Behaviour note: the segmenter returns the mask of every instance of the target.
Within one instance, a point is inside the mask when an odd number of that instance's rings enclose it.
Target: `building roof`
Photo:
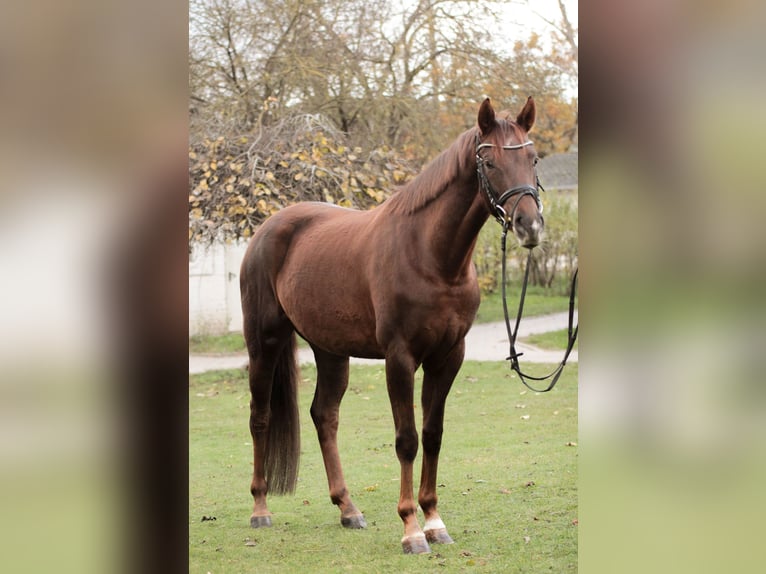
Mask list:
[[[543,187],[547,190],[564,190],[577,189],[578,185],[578,152],[570,152],[550,155],[540,159],[537,166],[538,174]]]

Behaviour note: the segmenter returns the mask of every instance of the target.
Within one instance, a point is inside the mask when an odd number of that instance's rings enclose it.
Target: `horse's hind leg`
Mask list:
[[[270,426],[272,415],[272,394],[282,389],[274,389],[275,375],[285,378],[285,372],[280,375],[279,371],[290,372],[291,368],[289,361],[295,359],[291,356],[292,348],[292,326],[285,321],[268,322],[269,328],[264,328],[264,315],[256,316],[245,314],[245,335],[248,347],[249,361],[249,383],[251,395],[249,426],[253,442],[253,476],[250,489],[254,502],[250,523],[254,528],[271,526],[271,515],[265,502],[268,489],[267,478],[267,468],[274,455],[269,452],[269,438],[275,439],[273,430]],[[290,445],[284,445],[285,452],[290,450]],[[280,477],[271,476],[270,480],[279,480]],[[272,452],[280,445],[271,445]],[[281,485],[277,490],[285,490]],[[294,378],[294,374],[288,374]]]
[[[422,393],[423,423],[422,435],[423,455],[421,481],[418,499],[426,519],[424,530],[427,540],[431,543],[439,543],[448,544],[453,542],[437,510],[438,497],[436,491],[438,460],[441,447],[445,402],[454,379],[462,363],[464,354],[464,341],[460,341],[447,356],[435,361],[426,361],[423,366],[424,376]]]
[[[267,353],[260,352],[255,357],[251,354],[249,362],[249,378],[251,394],[249,426],[253,443],[253,476],[250,490],[254,500],[254,506],[250,521],[253,528],[272,526],[271,515],[266,504],[267,484],[265,473],[265,457],[270,411],[270,394],[275,365],[268,358]]]
[[[341,510],[341,524],[348,528],[366,528],[366,523],[364,517],[351,500],[344,478],[337,445],[337,434],[340,404],[348,385],[349,369],[349,359],[326,353],[314,348],[317,367],[318,379],[314,397],[310,411],[318,436],[327,476],[331,501]]]

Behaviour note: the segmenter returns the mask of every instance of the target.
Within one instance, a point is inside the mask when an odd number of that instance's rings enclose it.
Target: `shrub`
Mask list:
[[[270,215],[288,205],[302,201],[318,201],[367,210],[384,201],[397,186],[403,184],[417,173],[410,163],[388,148],[380,147],[365,151],[358,147],[349,147],[345,136],[324,122],[320,116],[298,116],[257,133],[195,142],[190,146],[189,159],[190,194],[189,198],[190,218],[189,241],[203,243],[246,238]]]
[[[543,197],[545,209],[545,234],[541,245],[534,249],[531,263],[529,284],[546,288],[557,294],[564,294],[568,292],[571,276],[578,264],[578,233],[577,196],[569,193],[547,192]],[[489,221],[480,233],[474,253],[474,262],[476,266],[479,283],[483,293],[488,294],[499,290],[500,286],[502,254],[501,249],[501,230],[493,221]],[[521,281],[528,251],[520,248],[510,233],[507,240],[508,268],[509,281]]]

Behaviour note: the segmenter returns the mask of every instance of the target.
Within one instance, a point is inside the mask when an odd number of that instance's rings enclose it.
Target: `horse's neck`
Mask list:
[[[472,174],[470,176],[453,181],[437,199],[427,207],[429,224],[424,233],[427,249],[446,275],[456,277],[467,272],[471,264],[471,258],[478,234],[488,217],[488,211],[478,191],[478,179]]]

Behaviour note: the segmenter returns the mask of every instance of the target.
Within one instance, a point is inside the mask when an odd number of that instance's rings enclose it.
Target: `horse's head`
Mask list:
[[[542,205],[538,193],[538,182],[535,167],[537,156],[533,145],[527,136],[534,123],[536,111],[534,100],[530,96],[514,122],[504,118],[498,119],[488,97],[481,105],[478,115],[479,131],[476,138],[476,154],[480,191],[486,199],[492,215],[503,225],[512,229],[522,246],[532,248],[539,244],[543,233],[544,221],[542,214]]]

